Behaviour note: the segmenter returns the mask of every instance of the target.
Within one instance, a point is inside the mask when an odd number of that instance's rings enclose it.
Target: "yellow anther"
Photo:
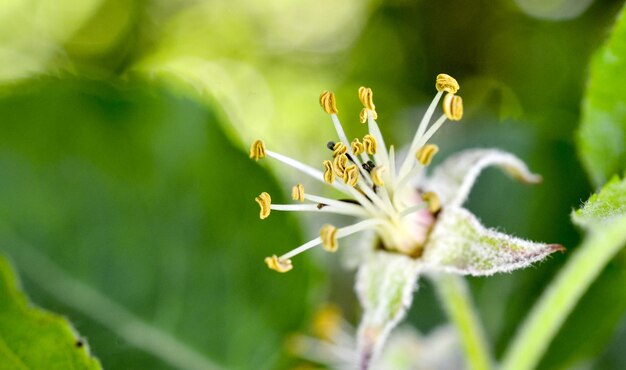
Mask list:
[[[336,105],[335,97],[334,93],[333,93],[329,91],[324,91],[320,96],[319,101],[321,106],[326,113],[331,114],[337,114],[338,112]]]
[[[336,235],[337,231],[337,228],[331,225],[327,224],[320,229],[320,235],[322,242],[323,249],[329,252],[335,252],[338,248],[338,244]]]
[[[337,156],[333,159],[333,167],[335,175],[339,177],[343,177],[345,173],[346,169],[347,162],[348,160],[346,154],[342,154]]]
[[[462,118],[463,112],[463,108],[462,97],[449,93],[444,97],[443,104],[443,110],[448,119],[454,121],[458,121]]]
[[[324,181],[330,184],[334,183],[335,174],[334,176],[333,166],[332,162],[328,160],[324,160],[323,162],[324,170]]]
[[[378,118],[373,101],[373,93],[371,89],[364,87],[360,87],[358,91],[359,99],[364,107],[360,114],[360,119],[361,123],[367,122],[368,115],[366,114],[370,111],[374,120]]]
[[[365,151],[369,154],[372,155],[376,154],[377,148],[377,144],[376,140],[372,135],[368,134],[364,136],[363,141]]]
[[[416,158],[422,165],[426,166],[430,164],[434,156],[438,153],[439,149],[437,145],[433,144],[427,144],[417,150],[416,154]]]
[[[432,192],[426,192],[422,194],[422,199],[426,202],[428,203],[428,208],[431,213],[435,213],[440,210],[441,207],[439,198],[436,193]]]
[[[382,174],[386,171],[386,167],[384,166],[376,166],[371,172],[371,176],[373,181],[375,185],[380,186],[384,186],[384,182],[382,178]]]
[[[375,111],[375,106],[373,102],[373,93],[371,89],[372,88],[360,87],[358,91],[359,99],[364,107],[369,110],[374,111]]]
[[[347,184],[351,186],[356,186],[357,183],[359,178],[359,171],[357,165],[353,164],[346,167],[343,176],[343,181]]]
[[[304,187],[302,184],[298,184],[292,187],[292,198],[293,200],[303,202],[304,200]]]
[[[366,123],[368,119],[368,110],[367,108],[363,108],[361,111],[359,116],[361,124],[362,123]],[[372,117],[375,121],[378,117],[377,112],[375,111],[370,111],[372,115]]]
[[[439,74],[436,78],[436,88],[439,92],[443,91],[454,94],[460,89],[458,82],[452,77],[446,74]]]
[[[314,313],[312,324],[312,331],[314,335],[321,339],[332,340],[340,329],[341,323],[342,322],[341,311],[336,305],[329,304],[325,304]]]
[[[284,260],[280,259],[275,255],[273,255],[273,256],[265,258],[265,262],[269,268],[278,272],[283,273],[290,271],[293,267],[291,260],[288,259]]]
[[[336,142],[333,148],[333,157],[338,157],[336,156],[342,155],[347,153],[347,149],[346,145],[341,142]]]
[[[357,137],[352,141],[351,145],[352,153],[353,151],[354,155],[359,155],[365,151],[364,146]]]
[[[259,204],[260,208],[260,218],[263,219],[267,218],[270,214],[271,210],[270,205],[271,207],[271,196],[266,192],[264,192],[254,199]]]
[[[265,143],[261,140],[255,140],[252,144],[250,148],[250,158],[257,160],[264,158],[265,158],[266,154]]]

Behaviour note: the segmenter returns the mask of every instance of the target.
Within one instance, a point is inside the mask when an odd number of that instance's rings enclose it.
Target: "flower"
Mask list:
[[[292,191],[293,199],[301,204],[272,204],[270,194],[262,193],[256,200],[261,208],[260,216],[263,220],[273,211],[285,211],[331,213],[353,216],[360,221],[345,227],[325,225],[317,237],[282,255],[268,257],[265,261],[270,268],[279,272],[286,272],[292,269],[291,259],[302,252],[320,245],[327,251],[336,252],[340,239],[359,232],[374,231],[377,240],[359,268],[357,275],[356,289],[363,309],[363,316],[358,333],[359,368],[366,368],[380,350],[389,333],[403,317],[410,304],[420,273],[439,272],[478,276],[510,271],[528,266],[563,248],[559,245],[530,242],[483,227],[474,215],[462,207],[479,173],[486,167],[497,166],[517,180],[527,183],[540,183],[541,177],[530,172],[525,164],[514,155],[495,149],[475,149],[463,151],[447,159],[428,176],[424,173],[439,149],[428,141],[446,121],[460,121],[464,112],[457,81],[449,75],[439,74],[436,80],[437,92],[419,125],[403,161],[397,161],[394,147],[386,145],[378,126],[372,90],[364,87],[359,88],[358,95],[363,107],[360,117],[362,123],[368,123],[369,135],[349,141],[340,123],[334,94],[327,91],[320,95],[320,104],[325,112],[330,115],[339,140],[328,142],[327,147],[333,154],[322,163],[323,171],[267,149],[261,140],[254,141],[250,149],[250,157],[256,160],[269,157],[284,163],[344,193],[350,200],[336,200],[308,193],[300,183]],[[442,114],[429,126],[434,113],[443,96]]]
[[[371,367],[378,370],[419,370],[434,369],[445,370],[460,369],[464,367],[462,349],[458,334],[454,327],[446,325],[432,329],[428,335],[424,335],[409,326],[401,327],[392,333],[384,349]],[[286,349],[294,356],[315,364],[325,365],[326,368],[352,370],[359,357],[356,350],[355,329],[351,324],[342,317],[341,311],[337,306],[330,304],[324,304],[314,313],[309,334],[296,333],[288,337],[286,341]],[[303,366],[298,368],[312,368]]]

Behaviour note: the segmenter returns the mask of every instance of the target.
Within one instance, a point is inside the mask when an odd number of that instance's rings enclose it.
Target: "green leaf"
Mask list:
[[[83,369],[101,369],[100,363],[90,355],[89,348],[67,320],[62,317],[32,306],[24,295],[19,289],[16,279],[7,260],[0,254],[0,369],[7,370],[46,369],[50,370]]]
[[[590,228],[614,219],[617,217],[626,215],[626,177],[620,180],[619,176],[616,175],[603,187],[599,193],[594,194],[585,202],[581,208],[572,213],[572,219],[574,223],[586,228]]]
[[[582,208],[573,213],[573,221],[589,230],[582,245],[569,257],[568,261],[541,296],[511,342],[502,362],[502,369],[521,370],[540,368],[569,368],[594,356],[603,348],[615,329],[626,308],[626,292],[621,288],[626,281],[623,266],[611,266],[611,261],[626,244],[626,198],[623,194],[625,181],[615,177],[598,193],[591,196]],[[610,302],[610,307],[601,307],[598,302]],[[581,336],[585,337],[584,341],[580,340]],[[540,362],[546,353],[548,355]]]
[[[86,81],[50,80],[31,85],[0,101],[0,175],[0,244],[16,261],[36,302],[41,302],[67,314],[90,339],[104,367],[150,369],[274,368],[283,351],[283,342],[288,333],[297,330],[307,312],[310,291],[317,284],[307,256],[294,260],[294,270],[285,276],[269,270],[263,262],[264,257],[290,249],[301,243],[299,228],[294,219],[278,212],[261,222],[254,196],[266,190],[279,202],[284,200],[278,184],[242,150],[233,146],[221,130],[220,117],[204,106],[172,95],[161,88],[136,82],[118,86]]]
[[[586,168],[594,183],[599,186],[605,183],[608,178],[617,173],[623,173],[626,168],[626,85],[622,82],[626,80],[626,18],[622,9],[610,37],[603,46],[594,54],[590,68],[590,77],[583,102],[582,113],[582,120],[578,135],[579,153]]]

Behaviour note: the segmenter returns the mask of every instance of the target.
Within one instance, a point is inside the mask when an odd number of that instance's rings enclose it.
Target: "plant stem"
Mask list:
[[[474,309],[473,304],[466,281],[461,277],[450,274],[439,274],[433,280],[436,285],[439,296],[450,319],[457,328],[463,347],[468,365],[468,369],[479,370],[486,370],[492,367],[491,357],[487,345],[483,329],[477,314]]]
[[[547,289],[534,307],[514,338],[505,355],[502,364],[502,369],[511,370],[528,370],[536,368],[542,356],[563,323],[573,309],[580,298],[608,263],[626,243],[626,216],[593,230],[586,238],[583,243]]]

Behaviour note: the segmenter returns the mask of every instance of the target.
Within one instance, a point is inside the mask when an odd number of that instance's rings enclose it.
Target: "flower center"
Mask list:
[[[420,193],[412,182],[431,162],[438,150],[437,146],[427,142],[447,120],[456,121],[462,117],[463,111],[462,99],[455,94],[459,88],[458,83],[451,77],[444,74],[437,76],[436,87],[438,91],[420,123],[403,162],[397,165],[394,146],[387,147],[376,121],[378,117],[371,88],[360,87],[358,96],[363,106],[360,116],[361,122],[366,124],[369,132],[365,136],[349,141],[338,118],[338,111],[334,94],[327,91],[320,95],[320,104],[325,112],[330,115],[339,140],[327,142],[326,146],[333,157],[323,161],[323,172],[286,156],[266,149],[263,141],[255,140],[250,149],[250,157],[256,160],[266,157],[270,157],[286,164],[332,187],[348,196],[348,200],[337,200],[307,193],[301,183],[292,188],[292,198],[301,204],[272,204],[270,194],[263,193],[255,199],[261,208],[260,216],[263,220],[273,211],[325,212],[353,216],[361,220],[357,223],[341,228],[324,224],[319,236],[280,256],[267,257],[266,262],[270,268],[280,272],[289,271],[292,267],[290,258],[313,247],[321,245],[327,252],[335,252],[338,248],[338,239],[366,230],[372,230],[377,234],[380,248],[417,258],[421,256],[440,207],[437,195],[431,192]],[[443,113],[431,126],[430,121],[443,96]]]

